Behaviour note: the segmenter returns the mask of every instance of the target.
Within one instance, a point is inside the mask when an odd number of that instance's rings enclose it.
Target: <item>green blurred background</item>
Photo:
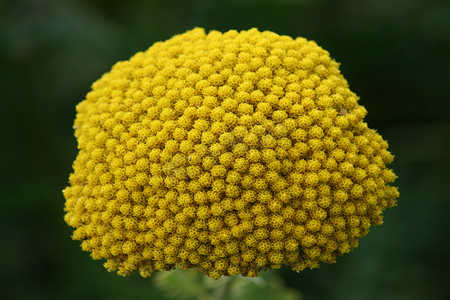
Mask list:
[[[70,238],[72,231],[63,221],[64,200],[61,190],[66,186],[72,163],[76,156],[76,144],[72,128],[76,105],[90,89],[90,85],[117,61],[127,59],[137,51],[145,50],[154,43],[197,26],[220,30],[256,28],[293,36],[301,36],[314,40],[340,62],[342,72],[369,112],[366,119],[370,127],[377,129],[390,144],[390,149],[396,158],[392,166],[397,173],[401,196],[397,206],[385,212],[385,224],[372,230],[355,251],[340,258],[337,263],[298,274],[283,268],[280,273],[287,285],[301,291],[304,299],[450,299],[449,255],[450,115],[450,1],[422,0],[264,0],[192,1],[174,0],[154,1],[68,0],[52,1],[48,0],[4,1],[0,2],[0,68],[1,114],[0,121],[1,153],[0,196],[0,299],[166,299],[155,287],[152,279],[143,279],[138,276],[123,278],[107,272],[99,261],[94,261]]]

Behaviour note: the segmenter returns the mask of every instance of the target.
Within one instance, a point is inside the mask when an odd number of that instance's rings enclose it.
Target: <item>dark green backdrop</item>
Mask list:
[[[63,221],[64,200],[61,191],[65,186],[77,151],[72,126],[76,105],[89,90],[90,84],[110,68],[115,61],[128,59],[135,52],[146,49],[156,41],[163,40],[197,26],[219,30],[256,28],[293,36],[301,36],[314,40],[340,62],[342,72],[369,112],[366,119],[370,127],[375,128],[389,141],[391,150],[396,157],[393,167],[397,173],[401,196],[397,206],[385,212],[385,224],[372,230],[356,250],[339,259],[337,263],[298,274],[283,268],[280,272],[287,284],[301,291],[305,299],[449,299],[449,248],[450,124],[449,120],[450,54],[450,2],[431,0],[275,0],[123,1],[100,0],[92,1],[46,0],[0,1],[0,135],[1,172],[0,185],[0,294],[2,299],[164,299],[150,280],[135,276],[123,278],[105,271],[101,262],[91,260],[70,237],[72,231]]]

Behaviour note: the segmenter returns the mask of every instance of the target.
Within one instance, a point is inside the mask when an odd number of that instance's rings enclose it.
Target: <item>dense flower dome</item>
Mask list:
[[[394,159],[388,151],[388,143],[364,122],[365,111],[341,74],[335,61],[316,42],[256,30],[219,32],[197,28],[150,47],[147,51],[138,53],[129,60],[120,62],[93,84],[92,89],[78,106],[74,128],[78,143],[79,153],[74,163],[69,185],[65,190],[65,222],[74,228],[73,239],[81,241],[82,249],[90,252],[93,259],[106,259],[105,268],[124,276],[138,270],[142,276],[150,276],[154,271],[198,267],[212,278],[235,275],[258,276],[258,271],[279,268],[283,263],[296,271],[318,267],[320,262],[333,263],[337,257],[357,247],[359,239],[367,234],[371,226],[382,224],[382,211],[396,204],[397,188],[389,185],[397,176],[385,166]]]

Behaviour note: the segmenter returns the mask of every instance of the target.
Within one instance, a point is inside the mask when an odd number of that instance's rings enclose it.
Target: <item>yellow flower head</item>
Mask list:
[[[105,267],[124,276],[138,270],[142,276],[149,276],[156,270],[198,267],[213,278],[236,275],[257,276],[259,271],[287,265],[296,271],[318,267],[319,262],[335,263],[336,257],[357,247],[359,239],[367,234],[371,225],[382,224],[382,210],[395,205],[398,189],[389,185],[397,176],[385,166],[393,161],[393,156],[387,151],[388,143],[364,122],[366,112],[327,52],[311,41],[256,30],[219,32],[197,28],[150,47],[147,51],[138,53],[129,60],[120,62],[93,84],[92,89],[78,106],[74,128],[79,150],[70,179],[70,186],[65,189],[65,222],[75,228],[73,238],[82,242],[82,249],[91,252],[93,259],[106,259]]]

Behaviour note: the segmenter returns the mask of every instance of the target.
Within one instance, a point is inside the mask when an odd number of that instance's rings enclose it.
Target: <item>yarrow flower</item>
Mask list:
[[[236,275],[256,277],[259,271],[279,268],[283,263],[296,271],[318,267],[320,262],[333,263],[337,257],[357,247],[359,239],[367,234],[371,226],[382,224],[382,211],[395,205],[399,192],[391,185],[397,176],[386,166],[393,161],[387,142],[364,122],[366,111],[341,74],[335,61],[315,42],[252,29],[247,31],[209,32],[197,28],[150,47],[147,51],[138,53],[129,60],[116,63],[111,70],[94,83],[85,100],[78,104],[74,128],[78,143],[79,153],[74,163],[69,185],[65,190],[65,222],[74,228],[73,239],[81,241],[82,249],[91,252],[92,259],[106,259],[105,268],[124,276],[138,270],[145,278],[155,271],[198,267],[212,278]]]

